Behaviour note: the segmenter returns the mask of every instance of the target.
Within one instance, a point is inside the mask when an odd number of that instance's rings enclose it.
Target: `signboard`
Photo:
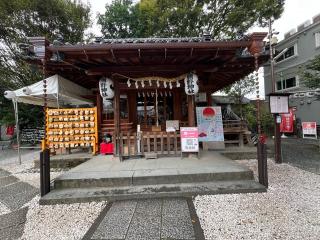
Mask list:
[[[287,113],[289,112],[288,96],[270,96],[270,112],[274,114],[279,113]]]
[[[197,118],[197,122],[199,130],[199,141],[202,142],[220,141],[224,141],[224,135],[222,118],[221,107],[197,107],[196,110]]]
[[[174,132],[178,130],[179,130],[179,120],[167,120],[166,123],[166,132]]]
[[[289,112],[290,113],[282,114],[281,115],[280,132],[285,133],[291,133],[293,132],[293,128],[294,116],[293,109],[291,108],[290,107]]]
[[[302,128],[303,134],[303,138],[313,138],[317,139],[317,126],[316,122],[302,122]]]
[[[196,127],[182,127],[180,128],[181,146],[181,151],[184,152],[198,152],[199,150],[198,132],[198,128]]]
[[[201,92],[195,95],[195,102],[199,103],[202,102],[207,102],[207,93],[205,92]]]

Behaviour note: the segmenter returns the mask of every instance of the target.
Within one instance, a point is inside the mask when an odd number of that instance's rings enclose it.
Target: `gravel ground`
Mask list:
[[[57,205],[41,206],[38,203],[40,197],[35,197],[28,205],[29,209],[23,235],[20,239],[45,240],[59,239],[64,240],[81,239],[86,232],[90,227],[101,211],[106,206],[106,202],[96,202],[64,205],[66,204]]]
[[[291,166],[287,164],[276,165],[272,160],[268,160],[269,178],[269,188],[267,193],[242,194],[203,196],[197,196],[194,200],[195,207],[201,223],[206,239],[312,239],[319,239],[320,233],[320,176]],[[256,160],[251,160],[247,161],[239,161],[249,166],[256,172]]]
[[[7,206],[0,202],[0,215],[6,214],[10,212],[10,210]]]
[[[20,239],[40,240],[64,239],[62,240],[77,239],[81,239],[94,221],[98,216],[102,209],[106,206],[106,202],[95,203],[97,202],[65,205],[41,206],[38,203],[39,199],[39,195],[38,195],[21,207],[21,208],[28,207],[25,224],[22,237]],[[29,152],[23,156],[23,160],[21,165],[17,164],[16,161],[17,155],[9,150],[5,150],[7,156],[11,156],[6,159],[0,159],[0,168],[10,172],[12,176],[16,177],[21,183],[28,183],[34,187],[39,188],[40,181],[39,178],[39,170],[33,168],[33,159],[38,156],[39,152],[35,151]],[[6,214],[15,214],[6,205],[2,203],[0,198],[0,217]],[[51,180],[58,176],[62,173],[62,170],[54,170],[57,172],[51,172]],[[9,239],[15,238],[14,232],[7,231],[6,236],[13,236]]]

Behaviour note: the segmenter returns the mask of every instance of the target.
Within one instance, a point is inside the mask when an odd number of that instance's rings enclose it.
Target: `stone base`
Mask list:
[[[220,150],[225,149],[225,143],[223,142],[203,142],[203,150]]]

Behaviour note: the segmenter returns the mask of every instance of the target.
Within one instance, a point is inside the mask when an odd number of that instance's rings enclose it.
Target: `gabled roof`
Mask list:
[[[202,86],[213,92],[222,88],[242,78],[250,73],[254,70],[254,58],[249,50],[255,44],[260,46],[262,51],[259,57],[259,65],[263,64],[268,59],[268,55],[263,53],[263,40],[267,33],[254,33],[240,40],[233,40],[215,41],[209,38],[163,38],[125,39],[97,39],[96,42],[84,44],[80,43],[72,45],[70,44],[62,44],[56,41],[55,44],[47,44],[46,50],[47,60],[45,66],[48,74],[59,74],[79,84],[88,88],[96,88],[98,80],[102,76],[112,77],[120,82],[120,86],[126,87],[127,78],[133,78],[153,76],[166,77],[176,77],[191,71],[195,71],[199,77]],[[30,38],[30,42],[34,45],[40,43],[39,38]],[[29,61],[42,66],[41,59],[33,59]],[[53,61],[58,55],[62,61]]]

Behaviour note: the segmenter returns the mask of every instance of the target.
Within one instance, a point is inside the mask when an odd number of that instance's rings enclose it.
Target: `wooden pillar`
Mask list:
[[[212,97],[210,92],[206,92],[207,101],[207,105],[210,106],[212,106]]]
[[[102,110],[103,105],[102,98],[99,92],[97,92],[96,95],[96,99],[97,115],[97,119],[98,129],[102,128],[101,127],[102,119],[102,112],[103,108]]]
[[[194,127],[195,125],[195,106],[194,101],[195,103],[194,95],[189,95],[187,96],[188,102],[188,126],[190,127]]]
[[[116,155],[119,156],[120,152],[120,143],[118,138],[120,135],[120,91],[118,82],[115,79],[114,81],[114,119],[115,133],[116,139],[115,144],[116,142],[115,151]]]
[[[127,95],[128,97],[128,105],[129,121],[133,123],[133,126],[136,126],[137,124],[137,95],[135,91],[128,91]]]
[[[181,122],[182,118],[182,111],[181,102],[182,102],[180,89],[178,89],[172,93],[174,94],[173,97],[173,106],[174,104],[173,108],[174,120],[180,120]]]

